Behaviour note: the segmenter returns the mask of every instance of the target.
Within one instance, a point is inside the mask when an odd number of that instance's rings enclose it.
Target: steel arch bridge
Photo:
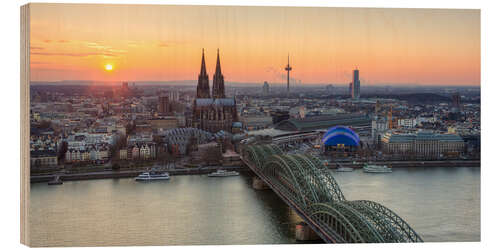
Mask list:
[[[333,176],[317,157],[306,154],[285,154],[276,144],[246,146],[242,150],[242,161],[253,171],[284,201],[326,242],[331,243],[367,243],[400,242],[423,242],[420,236],[404,220],[391,210],[378,203],[366,200],[360,200],[348,201],[345,197]]]

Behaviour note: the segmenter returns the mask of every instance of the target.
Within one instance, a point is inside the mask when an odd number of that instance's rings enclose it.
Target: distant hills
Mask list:
[[[361,97],[366,98],[380,98],[395,99],[407,101],[407,102],[412,104],[433,103],[440,103],[451,102],[451,98],[446,96],[441,95],[432,93],[413,93],[411,94],[384,94],[364,95]]]

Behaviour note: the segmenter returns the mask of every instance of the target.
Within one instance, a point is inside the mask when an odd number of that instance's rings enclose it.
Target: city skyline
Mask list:
[[[362,73],[361,82],[363,86],[392,84],[403,86],[409,83],[423,85],[480,86],[480,10],[403,9],[280,7],[177,6],[121,5],[32,4],[31,31],[31,81],[62,81],[66,80],[111,81],[195,81],[199,70],[199,55],[204,47],[209,76],[213,74],[217,47],[224,58],[225,77],[227,82],[286,83],[286,72],[282,70],[286,65],[289,52],[294,69],[291,75],[291,83],[313,84],[348,83],[352,78],[352,70],[357,67]]]

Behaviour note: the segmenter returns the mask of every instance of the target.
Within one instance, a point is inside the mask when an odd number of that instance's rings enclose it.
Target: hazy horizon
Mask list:
[[[60,81],[30,81],[30,84],[39,85],[54,85],[58,84],[67,85],[112,85],[121,86],[122,82],[127,82],[129,84],[136,84],[144,86],[165,84],[165,87],[172,86],[189,86],[196,87],[197,83],[197,80],[160,81],[102,81],[80,80],[64,80]],[[381,83],[366,85],[361,84],[361,88],[370,87],[405,87],[412,88],[410,87],[443,88],[480,88],[480,85],[449,85],[427,84],[394,83]],[[339,88],[348,88],[347,83],[309,83],[305,84],[298,84],[291,86],[295,88],[308,87],[325,87],[329,85]],[[232,87],[262,87],[263,82],[225,82],[226,85]],[[286,83],[278,82],[268,82],[268,84],[281,87],[286,88]]]

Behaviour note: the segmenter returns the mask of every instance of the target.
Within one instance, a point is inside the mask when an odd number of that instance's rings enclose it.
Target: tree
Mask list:
[[[114,159],[118,159],[119,157],[119,153],[120,149],[123,149],[127,147],[127,141],[126,137],[122,135],[118,135],[118,137],[114,144],[110,146],[110,158]]]
[[[65,158],[65,155],[68,149],[68,145],[66,141],[63,141],[61,145],[61,147],[58,153],[58,159],[60,160]]]

